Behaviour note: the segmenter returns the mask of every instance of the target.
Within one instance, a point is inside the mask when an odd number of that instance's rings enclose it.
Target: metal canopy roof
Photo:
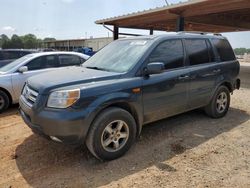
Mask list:
[[[193,0],[187,2],[148,10],[125,15],[101,20],[96,21],[96,24],[113,25],[117,27],[126,28],[159,30],[164,31],[176,31],[176,22],[180,17],[184,18],[185,22],[184,26],[184,30],[189,31],[219,32],[247,31],[250,30],[250,0]]]

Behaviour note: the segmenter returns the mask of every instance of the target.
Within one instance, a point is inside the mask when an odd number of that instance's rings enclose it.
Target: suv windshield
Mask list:
[[[92,69],[101,70],[120,73],[127,72],[135,65],[142,56],[146,50],[147,50],[151,43],[151,42],[152,41],[143,39],[141,40],[136,40],[130,39],[132,40],[122,40],[114,42],[108,45],[101,50],[83,64],[84,67]]]

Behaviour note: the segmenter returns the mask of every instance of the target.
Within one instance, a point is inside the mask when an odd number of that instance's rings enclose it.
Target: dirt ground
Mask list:
[[[107,187],[216,187],[250,187],[250,66],[244,64],[241,69],[242,88],[234,93],[232,97],[231,107],[226,117],[219,119],[211,119],[204,115],[202,111],[197,110],[164,120],[144,127],[141,137],[128,153],[123,157],[114,161],[103,163],[97,160],[89,153],[85,147],[79,148],[73,148],[52,142],[46,140],[33,134],[25,125],[18,114],[16,105],[6,112],[0,115],[0,187],[8,188],[12,187],[96,187],[100,186]]]

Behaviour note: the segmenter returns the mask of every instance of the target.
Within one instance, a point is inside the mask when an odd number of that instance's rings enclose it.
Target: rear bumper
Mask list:
[[[85,121],[87,114],[80,111],[69,109],[59,110],[47,109],[43,109],[38,112],[30,107],[25,103],[25,99],[21,96],[19,101],[20,107],[20,113],[24,121],[31,129],[34,133],[46,138],[55,137],[62,142],[68,144],[82,144],[86,134],[88,127],[89,126],[85,126]]]

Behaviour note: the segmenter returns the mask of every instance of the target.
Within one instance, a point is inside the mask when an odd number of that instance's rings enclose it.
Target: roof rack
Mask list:
[[[194,34],[205,35],[212,34],[216,36],[222,36],[222,34],[218,33],[210,33],[199,31],[180,31],[176,33],[179,34]]]

